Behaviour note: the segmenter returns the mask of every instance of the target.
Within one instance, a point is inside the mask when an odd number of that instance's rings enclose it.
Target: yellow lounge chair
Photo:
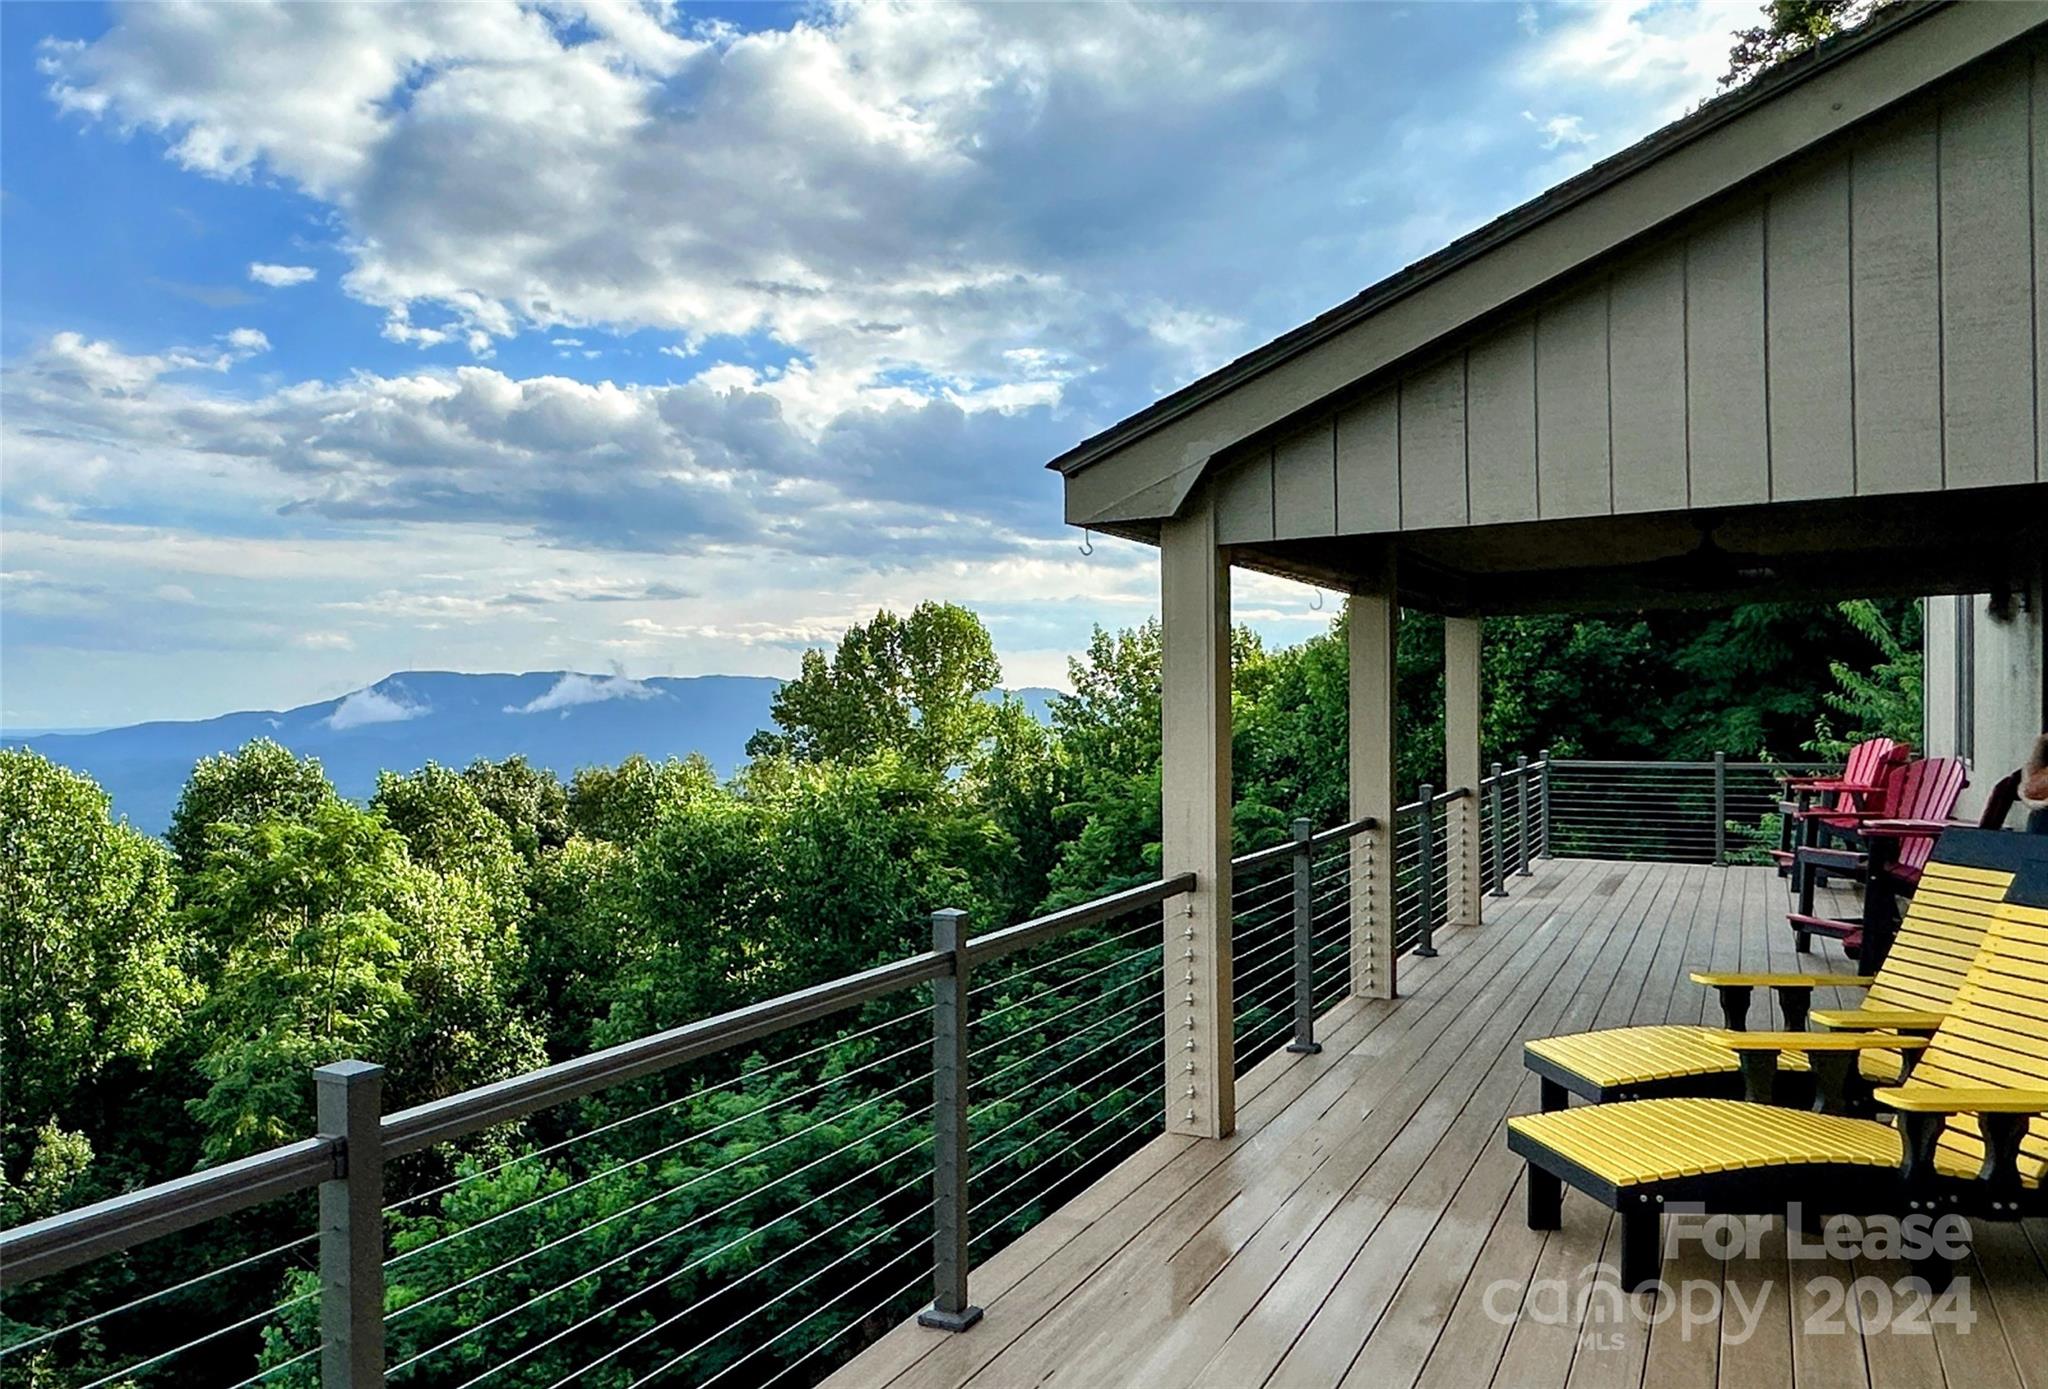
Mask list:
[[[1886,1045],[1921,1051],[1904,1084],[1876,1091],[1877,1103],[1898,1115],[1898,1124],[1724,1099],[1654,1099],[1519,1116],[1509,1119],[1509,1148],[1528,1162],[1527,1219],[1531,1229],[1559,1227],[1563,1185],[1571,1185],[1621,1216],[1621,1285],[1633,1292],[1655,1281],[1661,1263],[1661,1214],[1672,1204],[1711,1214],[1785,1214],[1794,1202],[1827,1214],[1939,1215],[2008,1219],[2047,1215],[2048,1117],[2048,864],[2039,853],[2013,886],[1939,1029],[1925,1039],[1834,1033],[1724,1033],[1726,1043],[1774,1060],[1786,1048],[1837,1050]],[[1938,1259],[1922,1269],[1932,1286],[1945,1286],[1950,1270]],[[2048,836],[2013,836],[2047,849]]]
[[[1930,1032],[1960,986],[1992,917],[2025,859],[2024,836],[1962,828],[1942,834],[1887,956],[1875,976],[1849,975],[1694,972],[1691,979],[1718,992],[1726,1028],[1673,1024],[1606,1029],[1537,1039],[1524,1044],[1524,1064],[1540,1078],[1541,1107],[1546,1113],[1565,1108],[1572,1094],[1591,1102],[1684,1096],[1737,1097],[1751,1092],[1735,1055],[1719,1041],[1723,1030],[1744,1030],[1753,992],[1766,987],[1776,993],[1788,1032],[1805,1027],[1815,987],[1866,988],[1863,1007],[1813,1015],[1824,1026],[1912,1034]],[[1830,1109],[1848,1108],[1851,1070],[1870,1086],[1895,1084],[1904,1074],[1897,1051],[1864,1049],[1821,1053],[1787,1052],[1781,1059],[1785,1101],[1804,1103],[1818,1087]]]

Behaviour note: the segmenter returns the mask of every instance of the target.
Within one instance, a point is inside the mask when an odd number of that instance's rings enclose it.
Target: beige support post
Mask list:
[[[1377,827],[1353,837],[1351,851],[1351,978],[1353,994],[1371,999],[1396,997],[1393,844],[1395,803],[1395,638],[1399,612],[1391,553],[1376,583],[1349,598],[1349,773],[1351,817],[1373,817]]]
[[[1229,569],[1217,542],[1213,508],[1200,498],[1186,515],[1162,522],[1162,869],[1168,876],[1192,870],[1197,879],[1195,891],[1167,903],[1165,919],[1166,1117],[1167,1131],[1209,1138],[1227,1137],[1235,1128],[1231,934],[1231,699]]]
[[[1446,788],[1468,788],[1472,794],[1448,805],[1447,839],[1453,852],[1449,855],[1451,918],[1454,923],[1476,925],[1482,921],[1482,883],[1480,845],[1480,713],[1481,619],[1474,617],[1445,618],[1445,732]]]

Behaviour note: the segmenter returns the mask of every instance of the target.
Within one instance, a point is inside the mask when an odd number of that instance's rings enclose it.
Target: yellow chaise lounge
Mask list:
[[[1722,1034],[1728,1043],[1774,1058],[1786,1046],[1884,1044],[1920,1049],[1920,1058],[1902,1085],[1877,1090],[1877,1103],[1895,1114],[1898,1124],[1725,1099],[1650,1099],[1512,1117],[1508,1122],[1508,1147],[1527,1162],[1527,1220],[1531,1229],[1559,1228],[1564,1185],[1570,1185],[1621,1216],[1621,1285],[1633,1292],[1655,1281],[1661,1265],[1661,1215],[1674,1204],[1710,1214],[1785,1215],[1793,1202],[1818,1215],[1940,1215],[2008,1219],[2048,1214],[2042,1183],[2048,1164],[2048,943],[2048,864],[2036,861],[2017,878],[1946,1017],[1930,1039],[1876,1038],[1824,1033]],[[1949,1270],[1938,1258],[1921,1269],[1935,1287],[1945,1286]],[[2048,836],[2014,836],[2048,849]]]
[[[1591,1102],[1669,1097],[1738,1097],[1747,1093],[1738,1056],[1720,1041],[1723,1031],[1745,1029],[1752,994],[1770,988],[1778,997],[1786,1031],[1804,1029],[1814,988],[1867,988],[1862,1007],[1812,1015],[1822,1026],[1919,1034],[1931,1031],[1959,988],[1992,917],[2030,851],[2026,835],[1958,828],[1943,833],[1882,965],[1874,976],[1695,972],[1691,979],[1718,992],[1726,1028],[1674,1024],[1616,1028],[1537,1039],[1524,1044],[1524,1064],[1540,1077],[1541,1107],[1546,1112],[1564,1109],[1572,1094]],[[1868,1086],[1895,1084],[1904,1073],[1897,1050],[1864,1048],[1821,1053],[1787,1052],[1780,1060],[1788,1075],[1787,1098],[1811,1093],[1816,1068],[1834,1108],[1840,1108],[1851,1066]]]

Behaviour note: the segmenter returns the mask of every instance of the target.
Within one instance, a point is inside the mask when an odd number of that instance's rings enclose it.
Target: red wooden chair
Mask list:
[[[1968,778],[1960,758],[1920,759],[1893,770],[1883,791],[1883,810],[1856,817],[1852,831],[1863,847],[1834,847],[1808,843],[1798,850],[1795,874],[1799,888],[1798,910],[1788,915],[1799,953],[1809,953],[1812,935],[1825,935],[1861,947],[1867,926],[1894,918],[1896,897],[1911,894],[1930,859],[1940,831],[1954,826],[1948,818]],[[1838,919],[1815,916],[1813,900],[1817,875],[1823,871],[1859,879],[1865,883],[1865,912],[1860,919]],[[1858,949],[1859,965],[1870,971],[1881,961],[1882,951]]]
[[[1780,801],[1781,846],[1771,855],[1783,877],[1791,875],[1797,844],[1823,842],[1825,829],[1840,832],[1853,828],[1852,815],[1882,813],[1882,798],[1890,772],[1911,760],[1912,746],[1887,738],[1873,738],[1853,746],[1840,775],[1793,777],[1783,779],[1788,798]],[[1824,805],[1814,806],[1816,796],[1826,798]]]

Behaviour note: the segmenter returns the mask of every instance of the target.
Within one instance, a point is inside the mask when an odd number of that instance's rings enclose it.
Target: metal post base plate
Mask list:
[[[975,1306],[970,1306],[957,1313],[943,1311],[935,1307],[928,1308],[918,1314],[918,1323],[923,1326],[951,1332],[965,1331],[983,1318],[983,1309]]]
[[[1299,1043],[1290,1041],[1285,1048],[1288,1052],[1299,1054],[1320,1054],[1324,1048],[1317,1042]]]
[[[1439,952],[1432,946],[1426,945],[1415,948],[1411,953],[1420,958],[1436,958]]]

